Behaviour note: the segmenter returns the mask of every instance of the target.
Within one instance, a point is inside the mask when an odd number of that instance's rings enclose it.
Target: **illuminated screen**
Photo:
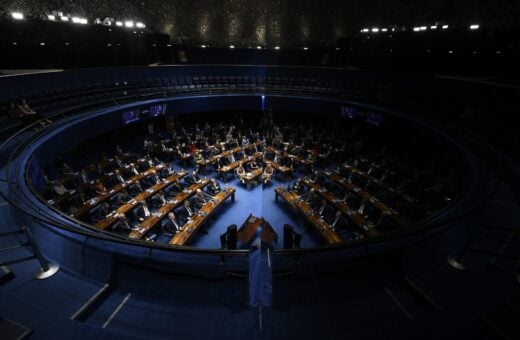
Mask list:
[[[136,109],[135,110],[123,112],[122,115],[122,119],[124,124],[127,124],[138,121],[140,118],[140,110]]]
[[[164,115],[166,111],[166,104],[162,104],[158,105],[154,105],[150,107],[150,114],[152,117],[156,117],[162,115]]]

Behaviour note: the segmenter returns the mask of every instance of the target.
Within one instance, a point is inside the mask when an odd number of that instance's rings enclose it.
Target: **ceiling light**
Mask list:
[[[11,15],[13,19],[18,20],[23,20],[24,18],[24,14],[20,12],[12,12]]]
[[[479,29],[479,25],[477,24],[473,24],[475,25],[470,25],[470,30],[477,30]]]
[[[48,20],[54,21],[55,19],[56,21],[56,16],[54,15],[49,15],[47,16]]]
[[[125,27],[131,28],[134,27],[134,22],[132,21],[125,21]]]

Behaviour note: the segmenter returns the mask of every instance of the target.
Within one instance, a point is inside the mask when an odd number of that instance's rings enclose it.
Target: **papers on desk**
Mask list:
[[[116,191],[113,189],[112,189],[108,192],[111,194],[112,194]]]
[[[171,204],[177,204],[178,202],[178,200],[169,200],[168,203]]]
[[[159,212],[154,212],[152,215],[156,217],[160,217],[163,215]]]
[[[131,205],[132,203],[132,205],[137,203],[135,199],[132,198],[129,202]]]
[[[247,178],[248,177],[252,177],[252,173],[251,172],[247,172],[249,173],[246,173]]]
[[[56,204],[54,203],[56,202],[52,199],[51,199],[46,202],[50,205]]]
[[[146,192],[151,193],[155,192],[154,191],[154,189],[150,188],[146,190]]]

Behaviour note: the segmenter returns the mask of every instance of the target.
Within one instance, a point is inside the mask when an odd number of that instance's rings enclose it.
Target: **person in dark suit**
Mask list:
[[[131,196],[135,196],[134,197],[141,193],[143,190],[143,189],[139,181],[137,181],[128,187],[128,190]]]
[[[194,216],[195,215],[195,211],[192,207],[189,200],[185,200],[183,205],[181,209],[179,209],[178,215],[184,220],[186,220]]]
[[[124,214],[121,213],[117,215],[117,220],[113,225],[111,229],[114,231],[119,231],[128,232],[133,230],[133,229],[128,220]]]
[[[184,187],[179,180],[180,179],[176,179],[174,182],[165,189],[166,194],[170,197],[172,197],[180,193],[184,190]]]
[[[107,193],[107,189],[106,188],[100,180],[99,179],[95,181],[94,188],[94,189],[97,195],[103,195]]]
[[[143,180],[143,182],[146,187],[150,187],[156,184],[160,183],[161,180],[157,174],[155,170],[152,170],[149,176]]]
[[[125,181],[124,177],[121,174],[119,170],[115,170],[114,173],[114,174],[110,179],[110,183],[111,187],[124,183]]]
[[[106,217],[110,212],[110,207],[109,203],[105,202],[104,202],[95,213],[95,214],[92,219],[97,223],[97,222],[106,218]]]
[[[149,210],[148,206],[145,201],[143,201],[133,210],[134,218],[140,222],[142,222],[143,221],[151,215],[150,208]]]
[[[131,163],[128,170],[131,174],[131,176],[135,176],[139,175],[139,172],[134,163]]]
[[[120,194],[119,195],[118,200],[118,204],[121,206],[129,202],[131,199],[130,195],[129,195],[127,190],[122,190]]]
[[[151,201],[154,208],[159,208],[163,206],[167,203],[164,192],[162,190],[152,197]]]
[[[215,179],[211,179],[210,182],[207,187],[207,191],[210,195],[214,196],[220,192],[221,190],[221,188],[219,184]]]
[[[184,179],[184,181],[187,185],[191,185],[198,182],[200,178],[197,174],[196,171],[192,171],[192,173]]]
[[[165,234],[169,234],[173,235],[174,234],[182,229],[183,223],[178,219],[174,213],[175,212],[170,212],[167,217],[161,225],[161,229],[164,235]]]
[[[194,199],[194,204],[197,209],[200,209],[202,206],[214,198],[208,194],[204,192],[200,189],[197,189],[196,192]]]

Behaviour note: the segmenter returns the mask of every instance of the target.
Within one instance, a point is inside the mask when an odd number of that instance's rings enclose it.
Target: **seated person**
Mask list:
[[[219,184],[215,179],[211,179],[210,182],[207,187],[207,191],[210,195],[214,196],[220,192],[221,190],[221,188]]]
[[[130,163],[128,170],[130,172],[131,176],[135,176],[139,175],[139,171],[136,167],[134,163]]]
[[[121,206],[128,203],[132,198],[131,199],[130,195],[129,195],[127,190],[122,190],[119,195],[118,199],[118,203],[120,207]]]
[[[117,214],[117,220],[113,225],[111,229],[114,231],[118,231],[127,232],[134,230],[133,229],[128,220],[124,214],[120,213],[121,214]]]
[[[320,199],[316,193],[314,187],[307,192],[308,193],[303,194],[300,198],[307,202],[311,208],[315,211],[317,211],[317,209],[320,205],[322,200],[320,200]]]
[[[274,170],[271,162],[267,162],[266,165],[266,166],[262,174],[262,181],[265,185],[266,184],[271,181],[272,178],[274,174]]]
[[[163,206],[167,203],[164,192],[161,190],[151,198],[151,202],[153,207],[155,208],[159,208]]]
[[[110,179],[110,186],[113,187],[120,184],[124,183],[125,181],[124,177],[121,174],[119,170],[115,170],[114,173],[114,174]]]
[[[170,212],[167,217],[161,224],[161,230],[163,234],[167,234],[172,235],[176,233],[182,229],[183,223],[178,219],[174,213],[175,212]]]
[[[200,177],[198,176],[196,171],[192,171],[192,172],[189,176],[185,177],[184,181],[186,185],[191,185],[198,182],[200,179]]]
[[[64,184],[62,180],[57,180],[53,186],[53,192],[58,198],[63,196],[68,193],[68,189],[64,186]]]
[[[77,175],[75,180],[77,184],[85,184],[89,183],[91,179],[88,173],[85,169],[82,169]]]
[[[195,164],[201,166],[199,165],[203,165],[204,161],[204,159],[201,153],[200,152],[196,152],[193,157],[194,159]]]
[[[137,181],[128,187],[129,194],[134,197],[143,192],[143,189],[139,181]]]
[[[105,195],[108,191],[101,181],[98,178],[95,182],[94,187],[94,189],[96,193],[96,195]]]
[[[186,220],[187,220],[195,215],[195,211],[191,204],[189,200],[185,200],[182,207],[178,210],[178,214],[181,219]]]
[[[143,184],[147,187],[151,187],[161,182],[161,180],[156,171],[154,170],[153,169],[150,173],[150,175],[146,177],[143,181]]]
[[[193,199],[195,207],[198,209],[200,209],[205,204],[209,201],[213,199],[213,197],[200,189],[197,189],[196,192],[194,199]]]
[[[256,162],[257,161],[252,160],[254,161],[249,162],[248,165],[249,171],[252,171],[259,168]]]
[[[249,141],[247,137],[245,136],[243,136],[241,141],[241,145],[244,146],[248,145],[249,143]]]
[[[292,191],[299,195],[303,195],[306,191],[306,187],[303,183],[301,179],[299,177],[294,183],[290,191]]]
[[[151,213],[149,208],[146,202],[144,201],[142,201],[133,211],[134,216],[137,221],[141,222],[145,220],[147,218],[151,216]]]
[[[166,194],[170,197],[172,197],[180,193],[184,190],[185,186],[180,182],[178,178],[177,177],[165,190]]]
[[[234,156],[236,160],[241,160],[245,158],[245,155],[243,151],[238,151]]]
[[[111,210],[110,206],[108,202],[105,202],[101,204],[97,210],[93,212],[92,220],[96,223],[101,220],[105,219],[106,218],[109,213],[110,215]]]
[[[240,164],[238,168],[236,170],[236,174],[238,178],[239,179],[240,179],[242,183],[244,183],[243,176],[245,176],[246,172],[244,167],[243,164]]]

